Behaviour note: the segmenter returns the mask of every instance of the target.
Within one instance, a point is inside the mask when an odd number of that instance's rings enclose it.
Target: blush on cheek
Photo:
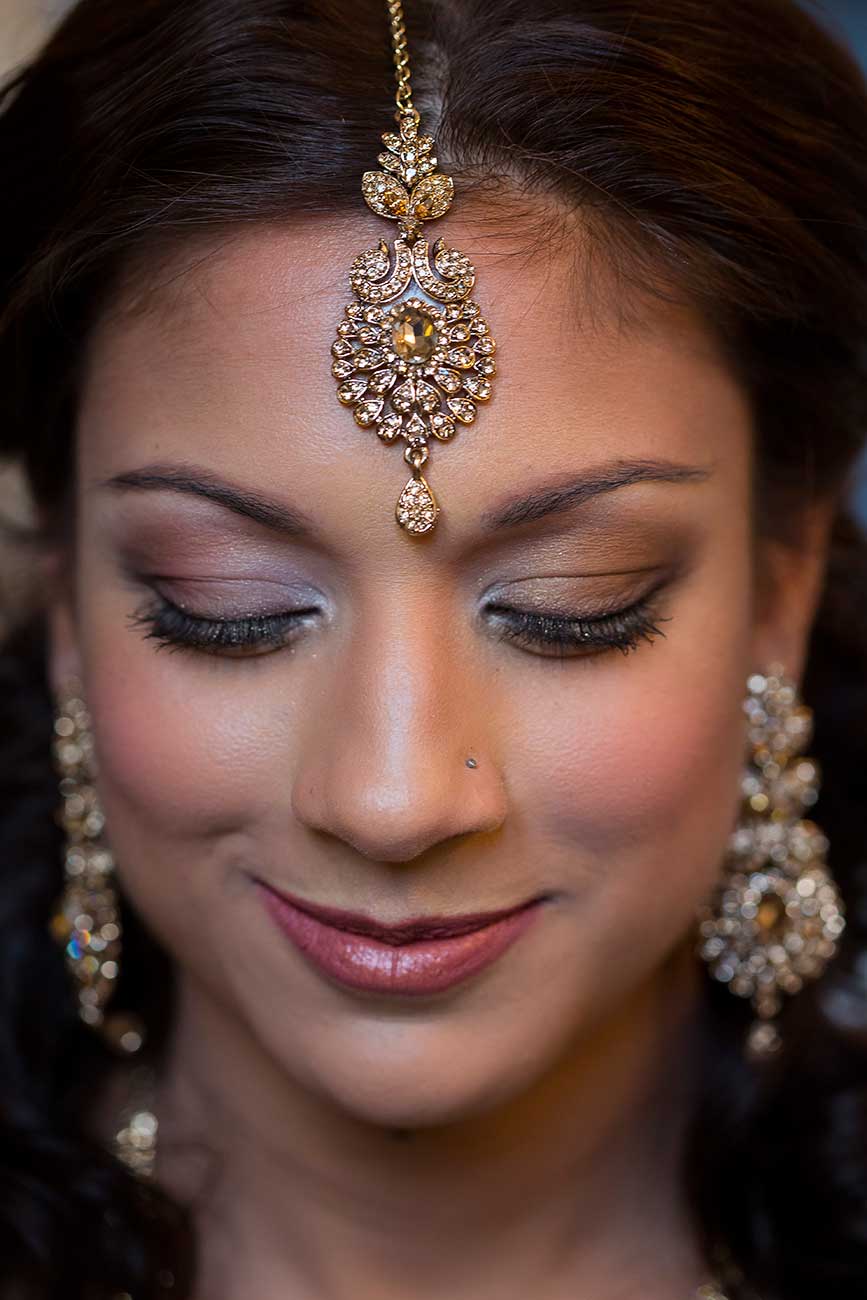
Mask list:
[[[534,801],[541,822],[547,822],[556,840],[569,839],[586,856],[589,868],[596,858],[604,871],[625,854],[652,856],[689,852],[697,869],[707,855],[723,850],[739,806],[739,780],[744,751],[744,720],[737,691],[728,691],[724,683],[711,692],[706,678],[691,683],[680,680],[670,693],[663,689],[619,692],[617,698],[599,697],[591,710],[584,706],[579,727],[560,749],[561,761],[550,766]]]
[[[238,828],[248,814],[248,788],[255,778],[234,751],[217,711],[202,709],[193,699],[179,700],[172,693],[156,691],[151,683],[143,683],[138,690],[132,675],[109,671],[99,673],[88,693],[100,772],[100,787],[107,799],[117,799],[136,816],[150,821],[154,833],[174,832],[180,835],[212,835]]]

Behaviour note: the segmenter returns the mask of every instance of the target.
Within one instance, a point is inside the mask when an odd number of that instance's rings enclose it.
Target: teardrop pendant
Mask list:
[[[417,535],[431,531],[435,526],[439,510],[436,500],[424,476],[417,472],[406,484],[396,504],[395,514],[398,524],[407,532]]]

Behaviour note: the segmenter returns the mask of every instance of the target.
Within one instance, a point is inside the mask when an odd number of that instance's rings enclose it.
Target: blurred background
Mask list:
[[[71,0],[0,0],[0,74],[5,73],[32,52],[69,4]],[[851,45],[867,70],[867,0],[803,0],[804,5]],[[860,514],[867,523],[867,455],[855,488],[856,503]],[[14,489],[8,476],[4,479],[0,475],[0,497],[7,502]],[[666,0],[658,0],[663,7]],[[136,0],[125,1],[133,4]],[[125,0],[117,0],[122,5]]]
[[[0,60],[4,71],[30,52],[39,42],[59,15],[69,5],[62,0],[0,0]]]

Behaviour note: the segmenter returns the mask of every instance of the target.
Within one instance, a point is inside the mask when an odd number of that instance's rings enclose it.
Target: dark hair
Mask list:
[[[849,920],[841,952],[823,977],[789,1002],[783,1014],[784,1052],[761,1071],[742,1057],[749,1006],[709,979],[706,1069],[683,1172],[708,1258],[729,1250],[744,1277],[730,1286],[733,1300],[758,1292],[767,1300],[851,1300],[867,1278],[867,544],[846,506],[867,413],[867,94],[852,58],[789,0],[538,0],[410,0],[406,7],[415,101],[465,204],[483,197],[485,212],[545,210],[566,235],[576,213],[622,282],[680,294],[718,328],[756,413],[756,529],[795,542],[805,507],[820,496],[836,501],[830,562],[802,685],[817,724],[812,749],[825,772],[816,818],[830,839],[830,865],[843,893]],[[127,266],[207,231],[302,216],[360,212],[360,183],[393,123],[394,80],[385,0],[81,0],[37,59],[8,85],[0,121],[0,162],[5,192],[0,259],[0,449],[23,464],[46,536],[59,528],[68,501],[79,364],[88,330]],[[105,1297],[124,1290],[141,1300],[162,1294],[168,1268],[179,1300],[190,1293],[196,1251],[189,1216],[164,1193],[138,1183],[84,1131],[83,1101],[106,1067],[105,1048],[76,1018],[63,962],[46,926],[61,883],[43,617],[38,610],[9,632],[0,660],[0,1052],[0,1264],[4,1296]],[[124,902],[128,941],[118,1000],[144,1013],[157,1053],[171,1023],[172,997],[147,1003],[155,968],[170,991],[169,961]]]

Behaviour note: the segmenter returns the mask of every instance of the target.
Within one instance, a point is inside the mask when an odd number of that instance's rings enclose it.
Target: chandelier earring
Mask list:
[[[106,1008],[113,995],[119,975],[122,944],[122,928],[113,856],[104,839],[105,821],[96,790],[94,748],[87,708],[82,697],[80,682],[72,678],[60,693],[54,725],[53,756],[59,779],[60,804],[57,816],[65,834],[64,861],[64,886],[50,923],[51,936],[61,945],[77,996],[78,1014],[85,1024],[99,1030],[108,1044],[124,1054],[137,1052],[144,1041],[144,1028],[138,1017],[127,1013],[106,1015]]]
[[[818,978],[835,954],[845,926],[843,902],[826,863],[829,842],[818,825],[804,815],[817,799],[821,775],[816,760],[804,755],[813,731],[813,711],[800,700],[797,685],[786,677],[782,665],[774,664],[765,672],[750,675],[743,705],[747,720],[748,757],[741,783],[743,799],[740,816],[730,839],[723,874],[710,901],[700,907],[697,953],[709,966],[711,974],[739,997],[750,998],[755,1015],[746,1039],[747,1057],[758,1061],[775,1053],[783,1044],[776,1020],[786,995],[798,993],[807,981]]]

